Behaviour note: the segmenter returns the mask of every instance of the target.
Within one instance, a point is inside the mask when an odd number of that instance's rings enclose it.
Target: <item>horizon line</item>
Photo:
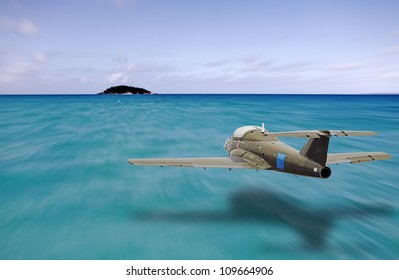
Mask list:
[[[328,95],[332,96],[337,95],[399,95],[399,92],[395,93],[162,93],[140,94],[101,94],[104,95],[113,95],[117,96],[124,95],[122,96],[135,95],[324,95],[328,96]],[[44,95],[42,96],[51,95],[101,95],[97,93],[0,93],[0,96],[16,96],[20,95],[21,96],[26,95]]]

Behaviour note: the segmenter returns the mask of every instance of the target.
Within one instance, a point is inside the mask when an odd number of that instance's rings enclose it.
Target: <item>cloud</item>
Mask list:
[[[38,62],[43,63],[48,61],[48,57],[43,53],[34,53],[33,57],[36,62]]]
[[[110,71],[105,80],[110,84],[119,83],[128,83],[135,82],[152,81],[156,78],[153,77],[159,77],[167,75],[176,72],[176,66],[166,63],[131,63],[131,64],[114,69]]]
[[[26,37],[30,37],[40,35],[41,31],[33,22],[27,19],[16,20],[12,20],[3,18],[4,19],[0,19],[0,30],[10,31]]]
[[[112,3],[117,6],[123,6],[128,2],[130,1],[127,0],[111,0]]]
[[[306,71],[313,70],[318,66],[318,63],[314,61],[294,61],[282,63],[279,61],[266,59],[261,56],[257,55],[248,55],[240,58],[230,59],[223,59],[211,61],[203,65],[210,70],[213,70],[225,73],[230,72],[237,74],[252,72],[264,72],[262,73],[283,72],[291,73],[296,72],[302,72]]]
[[[264,61],[261,61],[253,63],[249,63],[245,65],[240,70],[244,72],[258,72],[264,70],[270,66],[271,64],[272,66],[272,61],[268,60]]]
[[[0,83],[12,83],[19,79],[22,76],[33,69],[32,65],[29,63],[20,61],[16,61],[5,65],[0,68]]]
[[[97,80],[93,77],[92,76],[82,75],[84,76],[80,76],[78,79],[81,84],[97,84]]]
[[[210,67],[211,68],[224,66],[232,63],[234,61],[227,59],[220,59],[222,60],[217,60],[211,61],[205,64],[206,67]]]
[[[344,71],[355,70],[360,69],[362,65],[361,64],[353,63],[348,63],[344,64],[337,64],[332,66],[331,69],[331,70],[338,71]]]
[[[391,33],[393,36],[399,36],[399,29],[394,31]]]
[[[283,64],[278,65],[270,69],[271,71],[284,72],[300,72],[308,70],[315,68],[316,64],[315,62],[301,61],[296,61],[298,62],[294,62]]]
[[[270,60],[264,59],[258,55],[248,55],[237,58],[229,59],[223,59],[211,61],[205,64],[204,67],[212,68],[220,70],[224,70],[223,73],[227,70],[238,73],[247,72],[258,72],[263,71],[271,66],[274,62]]]
[[[386,48],[382,50],[382,54],[389,55],[399,55],[399,45],[395,46],[394,46]]]
[[[127,80],[127,78],[124,72],[114,72],[116,73],[111,73],[109,77],[108,78],[108,82],[111,83],[117,82],[121,82],[125,83]]]
[[[95,0],[95,2],[100,3],[109,3],[115,6],[119,7],[123,7],[130,3],[134,2],[136,0]]]
[[[135,73],[165,73],[174,71],[176,68],[174,65],[166,63],[132,63],[134,64],[130,64],[126,67],[126,71],[132,74]]]

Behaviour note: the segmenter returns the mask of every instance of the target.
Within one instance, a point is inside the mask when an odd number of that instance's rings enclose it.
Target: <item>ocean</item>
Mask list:
[[[200,95],[161,94],[157,95],[108,96],[88,95],[0,95],[0,259],[207,259],[399,259],[399,148],[399,95]],[[393,155],[391,160],[359,164],[343,164],[330,166],[333,174],[327,179],[310,178],[270,171],[187,168],[132,166],[126,161],[131,158],[226,156],[223,144],[236,128],[246,125],[259,125],[263,122],[269,131],[309,130],[320,129],[367,130],[378,131],[378,136],[360,137],[335,137],[331,139],[329,153],[382,151]],[[280,138],[299,150],[303,146],[305,139]]]

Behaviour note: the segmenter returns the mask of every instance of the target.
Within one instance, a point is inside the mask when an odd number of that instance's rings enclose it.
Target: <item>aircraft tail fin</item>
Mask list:
[[[300,152],[301,155],[310,159],[311,160],[316,162],[323,166],[325,166],[326,165],[328,149],[329,141],[329,137],[327,136],[321,135],[320,138],[309,138],[305,145],[303,147]]]

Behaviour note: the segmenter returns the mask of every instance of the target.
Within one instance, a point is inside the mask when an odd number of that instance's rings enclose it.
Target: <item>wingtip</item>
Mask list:
[[[135,165],[134,160],[132,159],[128,159],[128,163],[134,165]]]

